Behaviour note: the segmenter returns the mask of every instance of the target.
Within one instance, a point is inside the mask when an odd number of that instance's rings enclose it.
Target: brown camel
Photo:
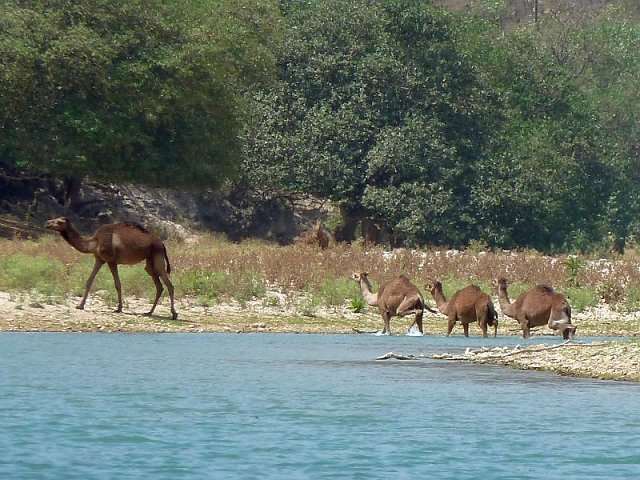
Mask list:
[[[496,337],[498,324],[497,313],[489,296],[485,293],[476,285],[470,285],[459,290],[447,301],[444,295],[441,282],[434,280],[429,283],[427,287],[436,302],[439,311],[448,317],[448,323],[447,336],[450,335],[457,320],[463,325],[464,335],[469,337],[469,324],[477,321],[483,333],[483,337],[487,337],[487,326],[494,326],[494,337]]]
[[[329,247],[332,237],[322,221],[318,219],[313,229],[302,235],[296,239],[297,242],[301,242],[305,244],[311,245],[315,245],[320,246],[321,249],[326,249]]]
[[[378,306],[379,310],[384,322],[383,333],[391,334],[390,323],[391,316],[398,316],[402,317],[411,314],[415,314],[415,318],[410,328],[416,323],[420,333],[423,333],[423,315],[425,308],[433,313],[437,313],[425,305],[424,299],[417,287],[412,284],[407,276],[400,275],[387,283],[381,285],[376,293],[372,293],[372,288],[366,272],[353,273],[351,278],[359,283],[363,297],[367,304],[371,306]]]
[[[113,277],[118,296],[118,306],[115,312],[122,312],[122,302],[121,283],[119,277],[117,265],[122,264],[132,265],[146,260],[145,270],[152,278],[156,287],[156,296],[152,308],[146,315],[151,316],[163,291],[162,280],[166,286],[170,296],[172,319],[176,320],[178,316],[174,306],[174,288],[169,278],[171,269],[165,246],[159,237],[148,231],[139,225],[127,223],[115,223],[100,227],[92,236],[83,237],[65,216],[46,221],[44,228],[59,232],[64,239],[73,247],[80,252],[93,254],[95,258],[95,264],[86,284],[83,297],[77,308],[83,310],[92,284],[101,267],[107,262]]]
[[[507,280],[501,276],[493,283],[497,288],[499,302],[502,312],[506,315],[517,320],[521,326],[524,338],[528,338],[530,334],[530,328],[546,325],[557,333],[562,333],[564,339],[570,339],[575,335],[576,327],[571,322],[571,307],[564,296],[556,292],[549,285],[537,285],[532,289],[519,295],[514,303],[510,303],[507,291]]]

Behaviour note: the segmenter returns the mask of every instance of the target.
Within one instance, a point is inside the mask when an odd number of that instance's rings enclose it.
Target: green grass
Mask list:
[[[42,256],[29,256],[22,254],[18,254],[8,257],[0,257],[0,289],[11,291],[34,291],[46,296],[62,296],[65,292],[67,282],[59,280],[66,280],[64,273],[64,266],[59,262],[53,259]]]
[[[368,271],[375,292],[380,284],[401,273],[405,273],[412,278],[429,303],[434,304],[425,288],[428,279],[436,278],[442,281],[445,295],[448,299],[458,290],[472,283],[479,285],[496,303],[497,297],[491,282],[508,271],[510,297],[513,301],[521,293],[539,283],[548,283],[567,296],[575,312],[594,306],[603,298],[616,308],[630,310],[640,309],[640,272],[634,259],[618,259],[605,269],[593,267],[587,257],[543,256],[531,251],[521,252],[484,252],[482,245],[474,245],[470,250],[453,253],[440,250],[400,251],[385,261],[382,248],[339,245],[323,251],[302,245],[283,247],[256,241],[232,243],[216,237],[203,235],[198,244],[188,245],[172,242],[167,244],[173,270],[172,277],[178,299],[187,297],[206,307],[233,300],[243,305],[252,300],[262,301],[264,305],[277,306],[281,301],[268,290],[273,287],[286,296],[286,302],[304,315],[315,315],[319,308],[347,305],[354,311],[364,313],[367,309],[357,284],[349,279],[353,271]],[[0,290],[11,292],[28,292],[40,294],[47,301],[82,295],[86,281],[93,267],[93,256],[79,253],[61,240],[48,237],[40,241],[0,240]],[[154,298],[154,285],[141,264],[119,267],[124,297]],[[111,273],[105,265],[98,275],[92,289],[92,294],[98,292],[109,302],[115,302],[116,294]]]
[[[364,313],[367,307],[367,305],[363,297],[359,294],[357,295],[359,296],[352,296],[351,300],[350,301],[350,309],[355,313]]]
[[[594,307],[598,305],[599,299],[597,292],[583,287],[569,287],[563,292],[566,296],[569,303],[574,311],[582,311],[589,307]]]
[[[621,310],[629,312],[633,311],[640,310],[640,284],[634,284],[627,287],[626,295],[624,299],[621,303]]]
[[[361,296],[360,290],[357,284],[353,280],[346,278],[331,278],[324,281],[319,291],[319,295],[323,304],[327,306],[336,306],[343,305],[346,299],[353,299],[356,295]]]

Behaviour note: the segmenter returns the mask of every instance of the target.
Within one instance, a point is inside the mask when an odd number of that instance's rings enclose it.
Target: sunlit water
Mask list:
[[[0,479],[184,478],[300,479],[529,478],[640,478],[640,385],[563,377],[554,374],[425,359],[413,361],[378,361],[374,358],[389,352],[422,355],[471,347],[521,344],[525,341],[516,337],[492,339],[430,336],[235,334],[5,334],[0,335]],[[528,341],[560,342],[554,338]]]

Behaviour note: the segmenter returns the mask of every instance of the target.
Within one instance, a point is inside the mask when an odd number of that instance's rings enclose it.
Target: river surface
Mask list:
[[[389,351],[415,355],[463,351],[468,347],[533,344],[516,337],[492,339],[431,336],[244,334],[92,334],[0,333],[0,479],[167,479],[178,478],[227,479],[418,479],[533,479],[640,478],[640,384],[563,377],[550,373],[513,370],[509,368],[425,359],[412,361],[374,360]],[[546,338],[534,342],[558,343],[562,340]]]

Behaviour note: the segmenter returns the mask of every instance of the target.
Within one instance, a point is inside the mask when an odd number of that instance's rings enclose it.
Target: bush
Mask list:
[[[0,288],[15,291],[28,291],[33,290],[46,295],[62,295],[65,291],[65,284],[60,282],[61,277],[63,277],[64,269],[63,265],[54,259],[41,256],[29,256],[21,254],[17,254],[9,257],[0,257]]]

